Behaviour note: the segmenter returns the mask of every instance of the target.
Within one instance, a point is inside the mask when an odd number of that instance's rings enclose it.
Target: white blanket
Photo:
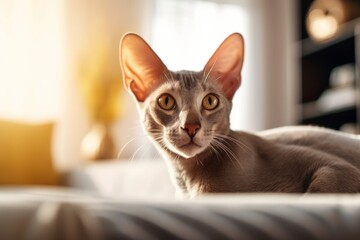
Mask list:
[[[360,195],[309,195],[275,194],[245,194],[209,195],[190,200],[176,200],[173,187],[169,179],[165,165],[162,161],[129,162],[113,161],[113,162],[94,164],[74,171],[68,174],[67,178],[71,188],[0,188],[0,240],[44,239],[48,240],[57,239],[65,240],[106,239],[300,239],[360,239]]]
[[[85,239],[205,239],[309,239],[359,239],[360,233],[360,195],[310,195],[306,196],[283,194],[279,195],[259,194],[245,194],[211,195],[192,200],[183,201],[159,199],[149,196],[145,199],[122,197],[110,198],[92,194],[88,192],[65,189],[49,189],[27,188],[20,189],[8,188],[1,188],[0,193],[0,240],[37,239],[62,239],[66,240]]]

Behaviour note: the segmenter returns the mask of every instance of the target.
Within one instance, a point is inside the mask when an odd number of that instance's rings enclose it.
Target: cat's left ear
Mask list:
[[[238,33],[233,33],[225,39],[212,56],[205,66],[203,71],[205,76],[211,80],[209,81],[214,81],[219,84],[228,99],[231,100],[239,87],[241,83],[241,70],[243,65],[244,53],[244,41],[242,35]]]

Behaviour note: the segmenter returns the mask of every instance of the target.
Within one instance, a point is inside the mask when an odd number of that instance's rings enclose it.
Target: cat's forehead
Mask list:
[[[200,73],[196,72],[188,71],[180,71],[178,72],[170,72],[172,82],[173,82],[176,87],[179,87],[183,89],[187,89],[190,90],[198,87],[201,85],[202,81]]]
[[[176,90],[189,91],[194,94],[197,90],[202,91],[211,90],[215,90],[215,86],[209,81],[206,81],[205,77],[202,72],[198,72],[190,71],[182,70],[184,71],[173,72],[169,72],[169,73],[166,77],[168,81],[164,84],[164,87],[173,90],[178,91]]]

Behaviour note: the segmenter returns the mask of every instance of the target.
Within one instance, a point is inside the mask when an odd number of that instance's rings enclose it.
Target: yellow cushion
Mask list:
[[[28,184],[53,185],[58,183],[58,176],[53,166],[51,150],[52,138],[53,123],[37,124],[33,124],[5,121],[0,120],[0,184]]]

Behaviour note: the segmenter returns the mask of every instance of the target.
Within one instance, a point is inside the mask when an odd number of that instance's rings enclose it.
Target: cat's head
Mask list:
[[[240,34],[235,33],[226,38],[209,60],[201,72],[184,71],[174,72],[170,71],[146,42],[136,34],[131,33],[124,36],[120,44],[120,60],[125,86],[135,96],[143,118],[143,125],[155,142],[164,149],[186,158],[191,158],[209,148],[218,148],[220,139],[224,139],[229,131],[229,119],[232,103],[232,99],[241,82],[241,71],[243,62],[244,50],[243,38]]]

